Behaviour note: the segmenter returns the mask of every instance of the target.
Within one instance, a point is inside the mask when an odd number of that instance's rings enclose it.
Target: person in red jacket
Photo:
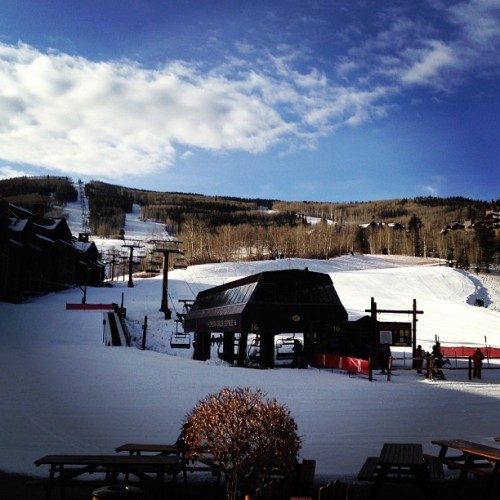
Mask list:
[[[482,365],[484,357],[484,355],[480,349],[481,348],[477,348],[473,356],[472,355],[473,367],[473,378],[477,379],[481,379]]]

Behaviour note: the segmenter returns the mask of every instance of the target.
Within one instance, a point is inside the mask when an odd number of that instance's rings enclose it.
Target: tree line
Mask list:
[[[0,196],[10,203],[21,206],[27,209],[42,215],[50,211],[54,204],[63,206],[70,202],[76,201],[78,197],[78,193],[69,177],[53,176],[48,176],[19,177],[0,180]]]
[[[493,262],[499,251],[499,228],[485,218],[487,210],[499,212],[500,200],[487,202],[460,197],[423,197],[376,201],[334,203],[305,201],[288,202],[270,199],[251,199],[217,196],[206,196],[194,193],[161,192],[133,189],[92,180],[84,186],[90,213],[89,226],[93,234],[101,236],[124,235],[125,214],[131,212],[134,204],[139,205],[141,218],[162,223],[169,234],[176,236],[182,241],[187,264],[269,258],[293,257],[327,259],[351,252],[439,257],[453,261],[461,267],[476,265],[487,266]],[[11,179],[0,182],[0,196],[17,196],[18,201],[27,193],[35,192],[30,183],[37,186],[36,194],[63,201],[75,201],[77,194],[69,178],[40,177]],[[460,220],[463,230],[446,229]]]

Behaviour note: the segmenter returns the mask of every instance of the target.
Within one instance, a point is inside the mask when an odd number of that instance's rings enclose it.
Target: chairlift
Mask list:
[[[287,338],[280,337],[276,340],[275,344],[276,350],[276,360],[289,360],[293,359],[294,355],[294,350],[293,352],[294,345],[296,340],[294,335],[291,337],[285,337]]]
[[[170,342],[170,348],[181,348],[186,349],[190,348],[191,344],[191,334],[183,332],[178,332],[178,325],[180,321],[179,319],[176,319],[176,331],[171,333]]]
[[[177,258],[174,263],[174,269],[187,269],[187,267],[188,267],[184,258]]]
[[[260,355],[260,338],[257,334],[251,341],[249,346],[248,349],[247,355],[248,359],[252,360],[253,361],[259,359]]]

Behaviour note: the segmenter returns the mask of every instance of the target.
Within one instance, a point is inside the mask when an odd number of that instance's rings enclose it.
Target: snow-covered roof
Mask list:
[[[22,232],[26,227],[30,220],[26,219],[10,218],[9,221],[8,229],[14,231],[18,232]]]

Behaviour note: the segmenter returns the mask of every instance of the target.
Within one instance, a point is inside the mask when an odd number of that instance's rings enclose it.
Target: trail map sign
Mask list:
[[[413,299],[413,308],[410,310],[406,310],[378,309],[377,304],[372,296],[371,301],[371,308],[364,312],[371,312],[372,326],[372,330],[374,337],[379,331],[379,340],[381,331],[392,332],[392,345],[412,347],[414,356],[416,351],[417,331],[417,314],[423,314],[423,311],[417,310],[416,299]],[[413,319],[412,323],[391,323],[377,322],[377,313],[400,314],[404,314],[411,315]]]
[[[379,322],[379,336],[380,344],[389,343],[394,346],[412,347],[412,330],[411,323],[407,322]]]

